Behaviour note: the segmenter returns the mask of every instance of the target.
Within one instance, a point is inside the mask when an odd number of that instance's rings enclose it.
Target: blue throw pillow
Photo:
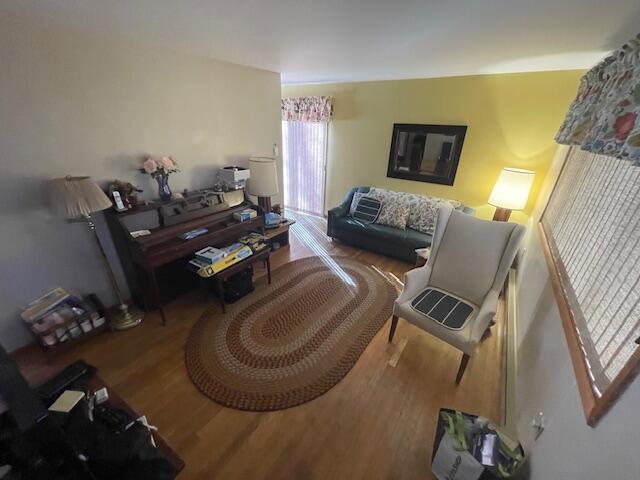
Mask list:
[[[352,217],[364,223],[373,223],[378,218],[382,205],[380,201],[374,198],[366,196],[363,196],[359,199]]]

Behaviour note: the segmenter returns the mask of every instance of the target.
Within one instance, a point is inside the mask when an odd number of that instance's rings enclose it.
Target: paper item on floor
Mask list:
[[[496,434],[487,434],[484,438],[481,453],[481,464],[488,466],[493,466],[494,464],[493,457],[494,459],[494,451],[496,439]]]
[[[61,394],[58,398],[49,408],[50,411],[67,413],[72,410],[75,405],[84,397],[84,393],[79,391],[67,390]]]

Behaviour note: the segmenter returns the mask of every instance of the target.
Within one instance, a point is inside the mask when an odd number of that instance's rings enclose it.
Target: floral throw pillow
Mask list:
[[[373,187],[375,188],[371,188],[368,195],[379,200],[382,204],[381,210],[379,215],[375,222],[379,224],[386,225],[403,230],[406,229],[410,210],[409,205],[406,201],[403,194]]]
[[[441,198],[413,195],[414,198],[410,201],[411,210],[407,225],[408,227],[427,234],[433,235],[436,223],[438,211],[443,205],[448,204],[454,208],[459,209],[463,207],[462,203],[455,200],[441,199]]]
[[[392,202],[389,206],[383,202],[382,205],[382,209],[378,217],[375,222],[383,225],[387,225],[398,229],[405,230],[407,226],[407,221],[409,214],[409,208],[408,204],[399,202]]]

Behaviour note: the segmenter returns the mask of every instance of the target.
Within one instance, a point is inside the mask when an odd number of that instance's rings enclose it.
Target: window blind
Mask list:
[[[636,340],[640,335],[640,168],[627,161],[603,155],[588,153],[574,146],[569,153],[541,221],[552,257],[556,266],[564,294],[571,312],[594,392],[599,398],[620,372],[638,347]]]
[[[316,122],[282,121],[283,141],[283,159],[284,199],[285,207],[318,215],[324,215],[325,169],[327,156],[328,122]]]

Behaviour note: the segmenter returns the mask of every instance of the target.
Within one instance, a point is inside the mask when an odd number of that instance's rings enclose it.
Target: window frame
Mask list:
[[[550,279],[568,346],[587,424],[594,428],[600,419],[611,407],[639,372],[640,368],[640,348],[637,348],[616,376],[600,395],[596,393],[589,369],[587,359],[581,346],[582,342],[567,292],[573,289],[552,237],[544,223],[545,214],[555,192],[572,150],[578,147],[573,147],[568,150],[538,223],[538,227],[542,248],[549,272]]]

